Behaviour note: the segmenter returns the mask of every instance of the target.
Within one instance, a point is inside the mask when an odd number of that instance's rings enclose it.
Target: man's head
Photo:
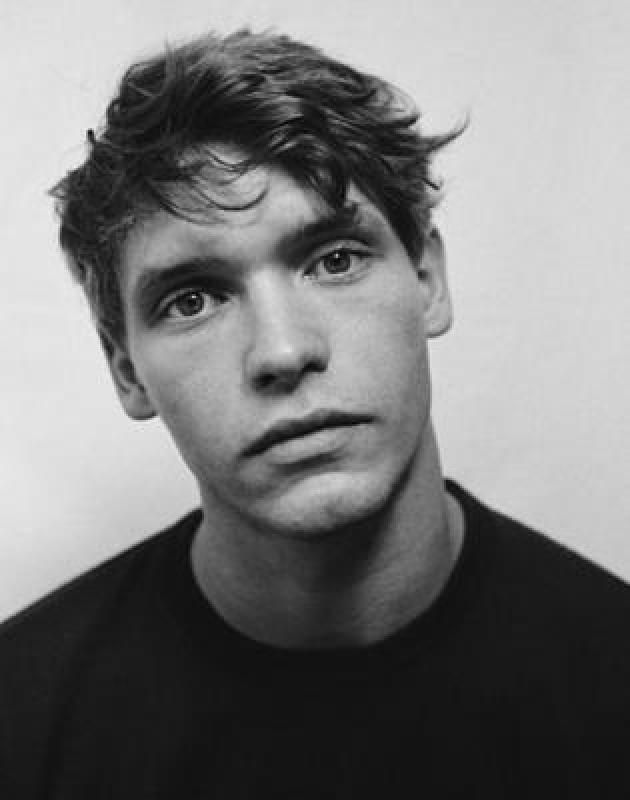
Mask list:
[[[359,72],[285,36],[241,31],[225,38],[207,35],[131,67],[123,77],[117,96],[110,103],[101,133],[88,132],[89,152],[84,164],[69,173],[54,189],[61,218],[61,241],[76,279],[84,286],[100,329],[110,339],[124,341],[125,323],[120,293],[121,253],[131,229],[160,209],[187,218],[221,204],[207,190],[207,177],[215,167],[218,182],[227,180],[218,145],[238,150],[242,158],[230,161],[229,172],[235,177],[258,165],[280,167],[304,187],[312,188],[332,207],[341,208],[351,182],[385,215],[413,260],[421,253],[437,191],[429,170],[431,155],[454,138],[459,130],[442,136],[422,136],[415,126],[418,114],[405,96],[379,78]]]
[[[62,241],[90,297],[123,407],[133,419],[160,415],[199,484],[205,508],[224,530],[242,529],[243,522],[292,536],[327,532],[377,513],[410,482],[415,485],[438,472],[430,422],[430,387],[425,337],[441,334],[451,322],[440,240],[429,221],[436,194],[429,172],[430,155],[457,134],[424,138],[414,127],[416,116],[401,95],[377,78],[363,75],[285,37],[240,33],[224,40],[206,37],[130,69],[108,111],[105,130],[91,140],[89,159],[58,186],[62,217]]]

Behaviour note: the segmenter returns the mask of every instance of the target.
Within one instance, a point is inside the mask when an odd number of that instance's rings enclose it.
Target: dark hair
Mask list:
[[[202,191],[201,174],[214,164],[232,170],[235,175],[258,165],[279,165],[303,186],[314,189],[332,207],[342,206],[350,181],[383,212],[413,259],[420,256],[439,188],[429,175],[430,156],[461,133],[462,127],[439,136],[422,136],[416,126],[419,114],[404,94],[382,80],[333,60],[316,49],[282,35],[239,31],[224,38],[209,33],[129,68],[107,110],[102,132],[88,131],[88,155],[83,165],[71,171],[51,190],[61,222],[60,239],[72,271],[85,290],[99,325],[119,342],[125,334],[119,279],[121,247],[135,222],[161,208],[182,217],[212,206],[225,208]],[[218,144],[234,146],[244,159],[226,166],[211,147]]]

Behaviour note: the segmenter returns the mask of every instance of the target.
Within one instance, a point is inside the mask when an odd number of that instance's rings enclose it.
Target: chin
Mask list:
[[[288,538],[309,539],[325,537],[366,522],[383,511],[394,493],[394,481],[377,480],[372,477],[353,474],[332,474],[316,476],[295,486],[289,491],[266,502],[256,515],[264,527]]]

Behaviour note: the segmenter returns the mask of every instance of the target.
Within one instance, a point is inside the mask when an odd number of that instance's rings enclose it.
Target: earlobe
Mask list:
[[[99,329],[99,336],[119,399],[126,413],[133,419],[140,420],[149,419],[155,416],[156,412],[144,387],[138,378],[132,361],[125,347],[118,342],[106,331]]]
[[[447,279],[444,248],[440,234],[436,228],[432,228],[426,237],[422,257],[418,266],[418,276],[424,287],[424,315],[425,333],[430,339],[441,335],[449,330],[453,321],[453,312],[450,292]]]

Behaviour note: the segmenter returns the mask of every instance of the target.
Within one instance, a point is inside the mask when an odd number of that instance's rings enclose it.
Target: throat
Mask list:
[[[424,505],[420,523],[416,514],[401,524],[401,520],[367,520],[355,529],[316,543],[295,541],[258,542],[259,547],[235,553],[212,530],[202,527],[194,541],[191,556],[194,577],[206,599],[229,625],[247,637],[272,646],[296,649],[317,649],[367,646],[391,635],[428,609],[439,595],[450,575],[461,549],[464,525],[462,513],[455,499],[441,490],[430,507]]]

